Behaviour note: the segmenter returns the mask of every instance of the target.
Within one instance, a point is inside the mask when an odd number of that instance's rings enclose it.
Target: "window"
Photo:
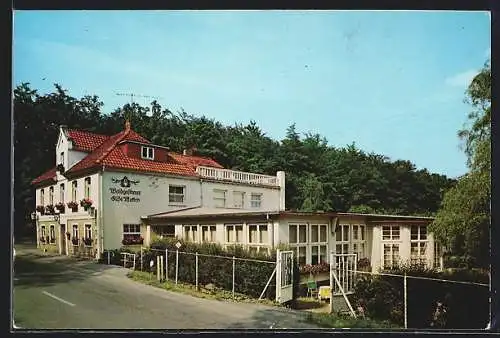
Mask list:
[[[91,225],[89,224],[85,224],[85,238],[90,239],[92,238],[92,232]]]
[[[60,159],[59,163],[63,165],[64,167],[64,152],[61,152],[60,155]]]
[[[227,224],[225,225],[226,233],[226,243],[242,243],[243,241],[243,225],[239,224],[231,225]]]
[[[442,268],[441,264],[442,248],[441,244],[439,242],[435,241],[434,244],[434,260],[433,267],[436,269],[440,269]]]
[[[184,203],[184,191],[185,187],[181,186],[169,185],[169,203]]]
[[[383,261],[383,263],[384,269],[388,269],[397,268],[397,267],[399,263],[400,256],[399,255],[399,244],[395,244],[393,243],[391,244],[384,244]]]
[[[186,225],[188,226],[184,226],[184,237],[187,241],[196,242],[197,240],[197,225]]]
[[[49,205],[53,205],[54,203],[54,188],[52,185],[49,189]]]
[[[244,192],[234,191],[233,194],[233,206],[236,208],[243,208],[244,206]]]
[[[73,227],[73,238],[78,239],[79,237],[79,233],[78,224],[74,224]]]
[[[64,183],[60,185],[60,202],[63,203],[64,203],[65,199],[65,187]]]
[[[217,208],[224,208],[226,205],[226,191],[224,190],[215,189],[213,190],[213,194],[214,206]]]
[[[248,226],[249,232],[248,241],[249,243],[258,244],[267,244],[268,240],[267,225],[259,224],[253,224]]]
[[[400,226],[390,225],[388,226],[383,226],[382,229],[382,240],[400,240]]]
[[[41,189],[40,192],[40,203],[43,207],[44,205],[44,189]]]
[[[215,242],[216,240],[216,226],[214,225],[203,225],[201,226],[202,242]]]
[[[349,239],[350,235],[350,230],[351,226],[349,225],[340,225],[336,228],[335,237],[335,243],[336,241],[335,249],[335,253],[338,254],[345,254],[349,253],[349,245],[350,243]]]
[[[296,251],[296,256],[298,257],[298,261],[299,265],[306,265],[307,245],[307,224],[289,224],[289,243],[292,248]]]
[[[86,177],[84,181],[84,197],[86,198],[90,198],[90,193],[91,179],[90,177]]]
[[[158,237],[162,238],[167,237],[171,238],[175,237],[175,225],[166,225],[164,226],[153,226],[153,231]]]
[[[396,268],[399,264],[400,259],[399,244],[393,241],[400,241],[400,226],[392,225],[382,226],[382,241],[384,241],[383,248],[383,265],[384,269],[389,269]]]
[[[55,244],[56,242],[55,231],[55,227],[54,225],[50,225],[50,244]]]
[[[261,206],[261,204],[262,194],[251,193],[251,208],[260,208]]]
[[[72,201],[75,202],[77,201],[77,182],[76,180],[72,182]]]
[[[150,147],[142,146],[141,149],[141,154],[143,159],[147,159],[152,160],[154,159],[154,148]]]
[[[352,252],[357,254],[357,259],[364,258],[366,257],[365,250],[365,226],[363,225],[352,225]]]
[[[323,262],[327,262],[327,240],[326,236],[327,230],[327,224],[311,224],[310,226],[311,238],[310,236],[311,248],[311,264],[315,265]]]
[[[43,240],[45,240],[46,234],[46,230],[45,226],[41,226],[41,231],[40,229],[41,235],[40,235],[42,239],[43,237]]]
[[[139,239],[141,237],[140,224],[123,224],[123,237],[131,238],[135,238]]]
[[[411,226],[410,237],[410,257],[412,265],[426,265],[426,258],[427,236],[427,226]]]

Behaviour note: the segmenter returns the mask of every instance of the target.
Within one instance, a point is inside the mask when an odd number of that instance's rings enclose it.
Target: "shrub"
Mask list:
[[[408,328],[430,328],[434,313],[438,301],[443,303],[447,310],[444,324],[444,328],[464,329],[469,328],[483,328],[488,320],[488,288],[483,286],[459,284],[439,281],[407,278],[407,304]],[[367,314],[371,319],[386,320],[402,325],[404,321],[404,308],[403,277],[372,275],[359,277],[355,285],[354,301],[358,303],[361,299],[365,304]],[[452,270],[440,272],[422,267],[403,266],[398,269],[390,270],[385,272],[401,275],[405,273],[409,276],[487,283],[489,276],[480,270]]]

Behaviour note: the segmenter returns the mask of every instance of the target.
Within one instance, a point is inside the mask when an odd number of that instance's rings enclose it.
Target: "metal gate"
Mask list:
[[[293,299],[293,251],[285,251],[277,250],[276,273],[276,301],[279,303],[284,303],[289,301]]]
[[[337,254],[331,253],[330,257],[331,267],[331,271],[332,273],[330,277],[332,284],[333,295],[343,295],[342,291],[340,287],[334,278],[333,273],[335,273],[340,284],[345,294],[351,294],[354,292],[355,280],[357,268],[357,254]]]

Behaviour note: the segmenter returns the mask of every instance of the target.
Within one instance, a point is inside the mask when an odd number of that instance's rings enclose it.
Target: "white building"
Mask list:
[[[433,219],[429,217],[361,214],[353,213],[319,212],[314,213],[279,210],[255,211],[249,210],[217,209],[200,207],[152,215],[143,218],[146,229],[146,245],[157,235],[175,236],[196,242],[216,242],[226,246],[241,245],[252,251],[266,251],[283,243],[292,247],[301,265],[329,262],[329,254],[357,254],[357,260],[365,258],[374,273],[381,268],[390,268],[403,263],[424,264],[429,267],[442,268],[442,251],[426,228]]]
[[[56,148],[56,166],[31,182],[36,187],[37,231],[37,242],[39,248],[68,255],[75,254],[97,257],[104,250],[119,248],[125,244],[140,244],[145,233],[141,228],[141,216],[193,207],[224,208],[243,210],[285,210],[285,172],[278,172],[276,176],[272,176],[228,170],[214,160],[192,155],[188,150],[181,154],[171,152],[168,148],[155,145],[130,129],[130,124],[126,123],[125,130],[115,135],[107,136],[61,127]]]

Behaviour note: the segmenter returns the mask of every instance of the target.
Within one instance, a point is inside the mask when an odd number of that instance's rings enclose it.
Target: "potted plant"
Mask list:
[[[64,213],[65,209],[65,207],[64,203],[60,202],[56,204],[55,207],[58,211],[59,210],[60,213]]]
[[[45,207],[45,214],[49,215],[53,215],[55,212],[55,210],[54,205],[50,204]]]
[[[92,241],[94,241],[90,238],[84,238],[83,241],[86,246],[90,246],[92,245]]]
[[[43,205],[39,205],[37,206],[36,207],[36,211],[40,213],[42,215],[44,215],[45,211],[45,207]]]
[[[80,205],[85,209],[83,210],[87,211],[89,207],[90,208],[93,202],[92,200],[88,198],[85,198],[80,201]]]
[[[77,202],[71,201],[67,203],[68,208],[69,208],[74,212],[76,212],[78,209],[78,204],[76,203]]]
[[[63,172],[64,174],[65,169],[63,164],[61,162],[59,165],[58,163],[56,170],[62,174]]]
[[[73,237],[72,240],[72,244],[76,246],[78,245],[79,241],[80,240],[76,237]]]

